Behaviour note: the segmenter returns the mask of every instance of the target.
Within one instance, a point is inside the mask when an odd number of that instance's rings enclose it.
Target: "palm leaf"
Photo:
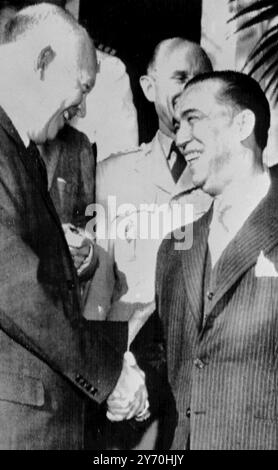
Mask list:
[[[277,50],[278,38],[278,31],[276,26],[276,31],[271,35],[265,39],[260,38],[260,40],[252,50],[251,52],[248,56],[248,61],[252,61],[254,59],[259,55],[264,53],[267,50],[275,46]]]
[[[262,10],[266,8],[270,9],[275,8],[276,4],[275,0],[254,0],[254,2],[246,7],[245,7],[237,12],[230,21],[237,19],[247,14]],[[230,0],[230,3],[233,3],[234,0]]]
[[[267,93],[275,83],[276,81],[277,83],[278,75],[278,70],[275,71],[277,72],[274,72],[271,78],[268,82],[265,88],[265,92]],[[277,91],[276,86],[271,93],[270,96],[271,99],[277,99]]]
[[[254,63],[250,71],[249,72],[250,74],[254,74],[258,69],[267,63],[275,56],[277,55],[277,47],[276,45],[272,45],[274,46],[270,48],[255,62]],[[246,62],[244,66],[245,69],[248,66],[246,65],[250,65],[250,62]]]
[[[269,75],[270,75],[270,72],[277,67],[278,70],[278,57],[277,59],[273,61],[273,62],[269,64],[260,77],[259,80],[262,81]]]
[[[278,13],[278,4],[270,8],[266,9],[257,15],[250,19],[245,22],[236,29],[236,32],[241,31],[264,21],[268,21],[276,17]],[[238,14],[233,16],[229,21],[232,21],[237,19],[241,16],[243,16],[243,10],[242,12],[238,12]]]
[[[270,94],[276,103],[278,103],[278,86],[274,86],[278,83],[278,24],[274,24],[269,30],[264,32],[251,51],[248,55],[243,70],[248,69],[250,75],[256,74],[263,69],[259,76],[259,80],[266,93],[272,90]],[[243,21],[235,31],[238,32],[259,24],[266,21],[269,21],[278,16],[278,0],[254,0],[251,4],[237,11],[228,22],[243,19]],[[231,4],[235,0],[230,0]]]

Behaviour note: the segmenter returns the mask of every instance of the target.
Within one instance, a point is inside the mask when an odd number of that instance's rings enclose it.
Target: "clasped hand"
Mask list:
[[[92,259],[93,253],[93,242],[91,236],[85,231],[70,224],[63,224],[63,227],[65,235],[69,248],[75,267],[80,276],[89,266]]]
[[[117,422],[134,418],[138,421],[142,421],[146,419],[150,416],[149,408],[148,395],[145,383],[145,374],[138,366],[134,357],[129,351],[124,356],[123,368],[120,377],[114,390],[107,400],[107,418],[111,421]]]

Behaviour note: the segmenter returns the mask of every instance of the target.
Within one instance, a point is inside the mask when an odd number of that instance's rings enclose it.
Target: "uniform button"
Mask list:
[[[97,392],[97,389],[92,386],[89,391],[90,394],[94,396]]]
[[[208,291],[207,294],[208,301],[209,299],[211,301],[213,299],[214,293],[210,291]]]
[[[203,369],[205,366],[204,362],[201,359],[197,358],[194,361],[194,365],[199,369]]]
[[[191,414],[191,409],[189,408],[187,408],[186,413],[186,417],[190,418]]]

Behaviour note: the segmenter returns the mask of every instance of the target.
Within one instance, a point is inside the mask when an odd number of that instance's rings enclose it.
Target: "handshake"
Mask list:
[[[138,421],[143,421],[149,418],[150,414],[149,407],[148,395],[145,383],[145,374],[138,366],[132,353],[128,351],[124,355],[124,359],[122,371],[116,386],[114,390],[109,397],[107,401],[107,417],[110,421],[117,422],[134,418]]]
[[[108,411],[107,412],[107,418],[111,421],[120,421],[133,418],[140,422],[146,420],[150,417],[148,394],[145,382],[145,374],[138,366],[132,353],[127,351],[124,356],[123,368],[120,377],[114,390],[107,400]],[[129,327],[128,348],[140,330],[153,312],[155,307],[155,301],[148,303],[144,308],[136,310],[129,320]]]

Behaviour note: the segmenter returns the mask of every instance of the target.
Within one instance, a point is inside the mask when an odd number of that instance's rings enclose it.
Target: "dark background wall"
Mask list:
[[[118,55],[125,63],[131,80],[131,84],[138,115],[140,142],[150,140],[157,129],[157,121],[153,106],[146,101],[138,83],[139,76],[144,73],[150,54],[157,43],[163,39],[175,36],[181,36],[200,43],[201,19],[201,0],[80,0],[80,20],[88,29],[95,41],[115,49]]]

